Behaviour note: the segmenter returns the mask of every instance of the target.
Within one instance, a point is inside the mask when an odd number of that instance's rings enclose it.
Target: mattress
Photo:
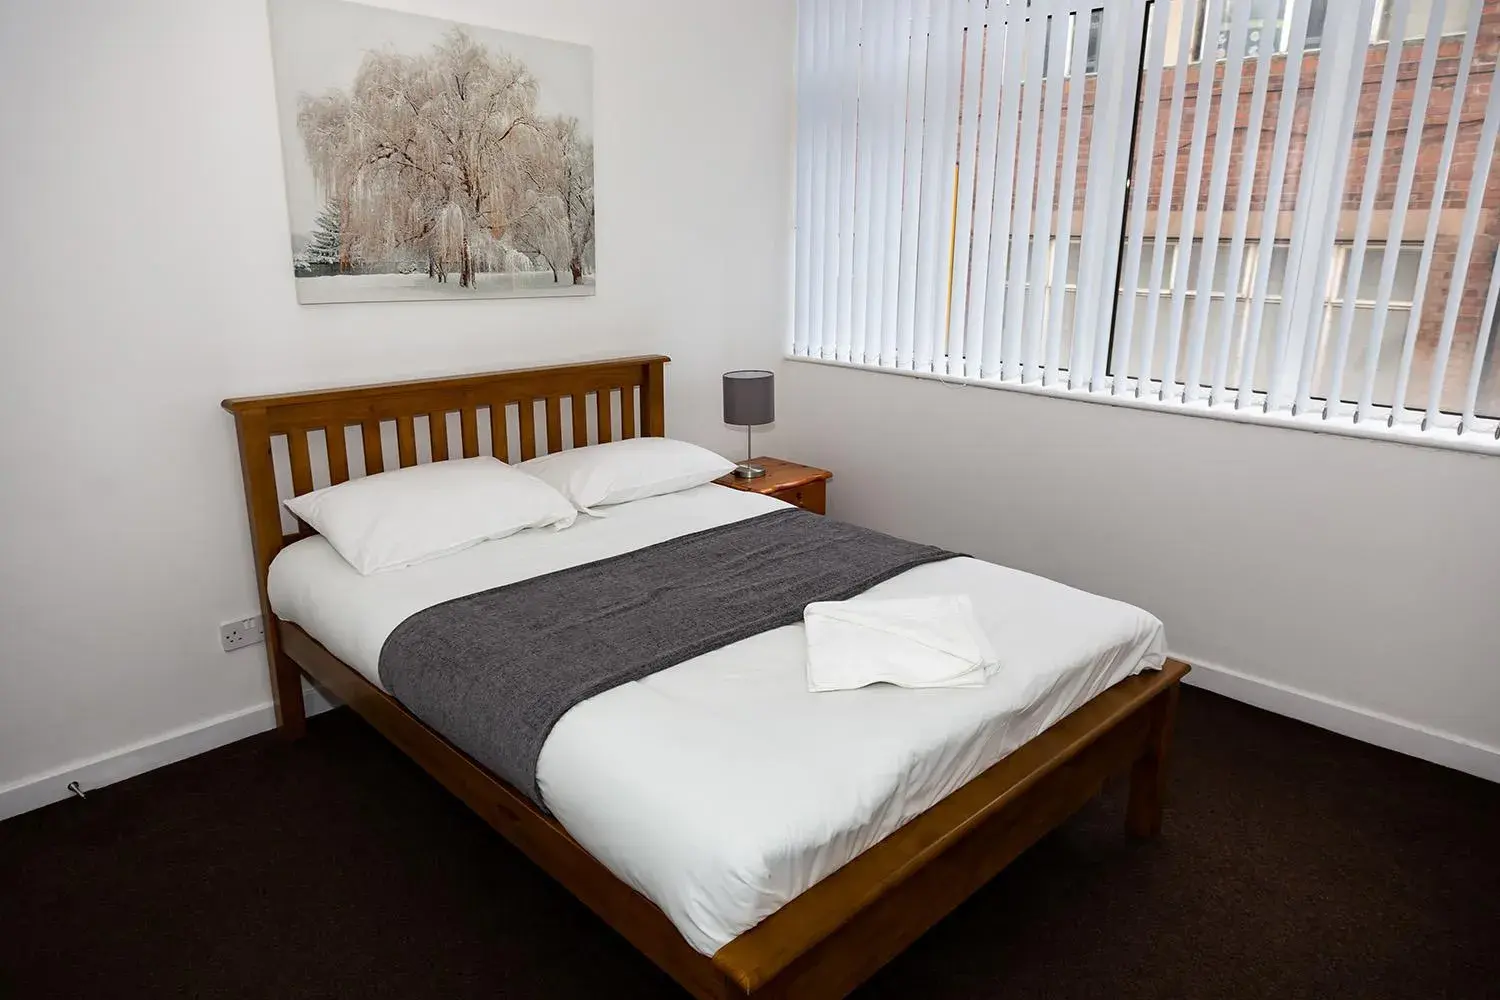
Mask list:
[[[571,709],[554,727],[538,759],[538,783],[546,806],[570,834],[613,872],[656,903],[695,949],[709,955],[1115,682],[1164,662],[1165,641],[1161,622],[1141,609],[977,559],[960,558],[914,568],[866,592],[871,598],[966,593],[1002,664],[984,688],[912,690],[884,686],[817,694],[807,691],[805,637],[801,624],[766,632],[593,697]],[[297,542],[277,554],[267,586],[272,607],[377,686],[380,648],[400,621],[437,603],[782,508],[781,500],[711,485],[612,507],[563,531],[532,530],[415,566],[361,578],[320,536]]]

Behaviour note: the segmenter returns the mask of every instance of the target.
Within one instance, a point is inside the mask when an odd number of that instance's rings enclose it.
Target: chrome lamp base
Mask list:
[[[746,425],[747,437],[747,457],[745,461],[738,463],[733,471],[733,475],[737,478],[744,480],[757,479],[767,474],[765,468],[754,464],[752,458],[754,454],[752,432],[754,427]]]

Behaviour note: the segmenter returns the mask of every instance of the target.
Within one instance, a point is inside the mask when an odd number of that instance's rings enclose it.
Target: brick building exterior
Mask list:
[[[1454,276],[1455,260],[1500,43],[1500,0],[1482,0],[1481,21],[1463,101],[1458,136],[1442,206],[1432,204],[1464,38],[1452,35],[1440,41],[1427,113],[1421,122],[1422,142],[1404,225],[1397,237],[1418,250],[1433,211],[1441,211],[1433,262],[1424,297],[1407,406],[1425,406],[1433,361]],[[1353,243],[1386,61],[1393,51],[1400,60],[1370,234],[1370,246],[1379,247],[1391,236],[1391,212],[1411,116],[1423,39],[1408,39],[1403,42],[1373,43],[1365,52],[1364,77],[1337,238]],[[1203,238],[1217,123],[1223,92],[1224,62],[1168,66],[1163,70],[1149,182],[1137,177],[1136,191],[1146,190],[1146,205],[1133,204],[1132,212],[1145,208],[1147,235],[1156,230],[1166,158],[1165,150],[1176,72],[1187,74],[1171,212],[1180,214],[1184,205],[1200,69],[1211,66],[1215,79],[1194,236]],[[1500,243],[1500,166],[1498,162],[1485,183],[1484,203],[1443,388],[1443,409],[1461,409],[1484,314],[1485,299]],[[1320,51],[1303,54],[1277,237],[1290,235],[1304,158]],[[1289,65],[1288,55],[1272,55],[1247,232],[1253,241],[1262,229],[1278,112]],[[1245,130],[1249,128],[1258,60],[1248,57],[1242,70],[1221,238],[1232,235],[1244,164]],[[1500,416],[1500,337],[1490,337],[1488,370],[1479,395],[1479,410]],[[1097,78],[1089,75],[1083,106],[1083,135],[1091,136]],[[1087,140],[1080,151],[1076,214],[1083,211],[1083,178],[1088,170]],[[1370,253],[1361,286],[1373,286],[1379,271],[1379,253]],[[1364,359],[1364,347],[1351,351],[1350,370]],[[1174,238],[1182,231],[1178,218],[1169,225]],[[1343,393],[1353,392],[1347,375]]]
[[[1362,196],[1385,61],[1393,52],[1400,61],[1369,239],[1376,246],[1391,238],[1421,243],[1432,211],[1441,212],[1434,257],[1422,309],[1408,405],[1425,405],[1432,362],[1452,281],[1461,220],[1467,205],[1484,115],[1500,49],[1500,0],[1483,0],[1480,28],[1462,106],[1457,143],[1442,205],[1433,205],[1441,150],[1452,102],[1463,40],[1459,35],[1441,40],[1426,116],[1419,124],[1410,119],[1423,40],[1371,44],[1365,52],[1364,74],[1337,238],[1352,241]],[[1136,191],[1146,190],[1147,233],[1153,232],[1160,201],[1174,73],[1187,74],[1171,212],[1182,212],[1199,74],[1203,67],[1215,72],[1209,139],[1202,169],[1195,237],[1204,233],[1213,152],[1213,129],[1218,121],[1224,64],[1220,61],[1164,69],[1149,185],[1137,178]],[[1483,210],[1465,285],[1442,397],[1444,409],[1460,408],[1480,330],[1485,298],[1500,241],[1500,167],[1490,172],[1484,191]],[[1285,237],[1292,224],[1320,53],[1315,49],[1304,54],[1277,232]],[[1289,57],[1275,54],[1271,67],[1250,204],[1250,239],[1260,232],[1279,105]],[[1222,232],[1224,240],[1234,231],[1236,202],[1242,182],[1244,132],[1248,130],[1257,60],[1250,58],[1243,63]],[[1402,150],[1410,127],[1424,129],[1407,216],[1400,233],[1389,232]],[[1500,348],[1492,337],[1487,378],[1480,391],[1480,410],[1500,414]],[[1091,135],[1096,80],[1090,77],[1084,103],[1084,135]],[[1373,284],[1379,258],[1372,254],[1363,283]],[[1086,169],[1087,149],[1081,154],[1080,179]],[[1082,209],[1082,183],[1075,210]]]

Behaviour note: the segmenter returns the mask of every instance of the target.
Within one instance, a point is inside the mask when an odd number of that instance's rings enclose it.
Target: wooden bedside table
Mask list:
[[[826,513],[826,483],[833,477],[830,471],[773,458],[759,457],[750,461],[766,469],[766,475],[752,479],[742,479],[730,474],[715,481],[719,484],[744,491],[774,496],[808,511],[821,515]]]

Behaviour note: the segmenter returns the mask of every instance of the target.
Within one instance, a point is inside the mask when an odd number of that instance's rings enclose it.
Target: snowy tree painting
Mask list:
[[[292,260],[299,300],[305,303],[446,298],[592,294],[595,279],[591,53],[580,46],[333,0],[271,0],[271,21],[292,237]]]

